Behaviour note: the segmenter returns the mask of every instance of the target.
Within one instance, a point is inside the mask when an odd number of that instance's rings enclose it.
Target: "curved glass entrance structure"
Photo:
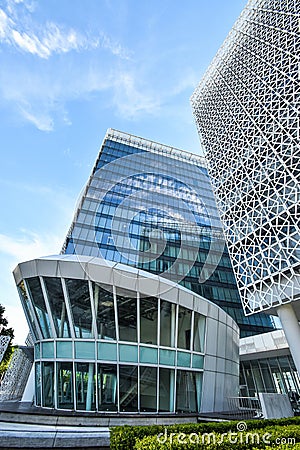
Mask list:
[[[167,412],[193,413],[226,409],[226,398],[236,393],[238,385],[238,350],[239,330],[235,322],[222,310],[211,302],[168,280],[131,267],[106,261],[96,258],[61,255],[34,260],[19,264],[14,273],[21,299],[35,342],[35,404],[43,407],[70,410],[126,413]]]

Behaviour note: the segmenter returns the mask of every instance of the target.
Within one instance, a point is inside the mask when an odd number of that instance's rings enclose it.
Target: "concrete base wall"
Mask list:
[[[262,411],[265,419],[269,419],[274,418],[276,419],[295,416],[294,415],[288,395],[284,394],[266,393],[259,393],[259,398],[261,403]]]

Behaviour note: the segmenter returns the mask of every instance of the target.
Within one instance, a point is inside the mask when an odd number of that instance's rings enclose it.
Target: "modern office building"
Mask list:
[[[300,42],[299,21],[300,0],[250,0],[211,64],[192,97],[192,106],[202,143],[205,149],[217,203],[224,226],[226,238],[245,313],[249,318],[254,313],[265,311],[279,316],[297,369],[300,374],[300,330],[299,326],[300,312],[300,228],[299,224],[300,210],[300,170],[299,123],[300,111],[299,55]]]
[[[244,315],[223,234],[221,224],[207,173],[205,159],[199,156],[115,130],[109,129],[104,139],[96,162],[91,175],[76,209],[75,216],[63,248],[62,253],[92,256],[128,265],[145,270],[171,280],[210,300],[222,308],[236,321],[240,328],[241,336],[256,334],[274,329],[271,319],[264,314],[249,318]]]
[[[232,318],[216,305],[191,291],[157,275],[125,265],[90,256],[68,255],[56,255],[19,264],[13,273],[34,341],[35,404],[44,408],[109,413],[180,413],[197,414],[204,411],[222,411],[228,409],[226,398],[237,395],[239,379],[239,330]]]
[[[220,223],[203,158],[169,147],[113,130],[108,130],[91,176],[80,198],[74,219],[60,255],[42,258],[19,264],[13,273],[34,342],[35,404],[47,408],[93,411],[112,413],[195,413],[228,410],[227,398],[238,395],[239,375],[238,343],[240,330],[245,336],[273,329],[271,320],[265,315],[244,319],[242,309]]]

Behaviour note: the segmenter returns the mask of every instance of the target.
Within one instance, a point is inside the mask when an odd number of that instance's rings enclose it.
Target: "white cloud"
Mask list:
[[[12,14],[14,14],[16,9],[16,6],[22,4],[28,11],[32,13],[35,10],[36,6],[36,1],[34,0],[6,0],[7,4],[7,10]]]
[[[8,17],[5,12],[1,9],[0,10],[0,38],[1,40],[5,40],[7,34],[10,27],[10,23],[8,22],[12,22]]]
[[[62,236],[49,234],[40,235],[26,230],[21,230],[22,236],[18,238],[0,233],[0,243],[1,253],[9,256],[13,264],[22,261],[30,260],[48,254],[55,254],[59,250],[62,245]]]
[[[101,61],[97,62],[92,61],[84,67],[72,66],[72,77],[69,77],[69,72],[63,70],[63,62],[53,71],[48,71],[48,67],[42,67],[39,71],[32,72],[31,67],[25,66],[22,70],[0,71],[0,96],[22,116],[23,120],[31,123],[41,131],[52,131],[57,123],[61,122],[65,125],[71,124],[66,106],[69,101],[87,99],[95,94],[110,92],[110,101],[102,104],[106,107],[112,107],[119,116],[129,119],[133,119],[145,114],[158,114],[163,97],[159,97],[159,92],[148,87],[135,70],[106,68],[101,65]]]
[[[12,45],[25,52],[47,59],[53,54],[66,53],[72,50],[77,50],[93,48],[98,45],[99,41],[93,40],[89,41],[87,37],[84,36],[72,29],[67,30],[51,22],[45,24],[42,31],[26,30],[22,29],[22,24],[14,22],[4,11],[0,9],[0,39],[7,44]]]
[[[38,129],[42,131],[53,131],[54,127],[54,121],[50,114],[47,113],[42,111],[38,113],[37,112],[33,113],[34,112],[30,111],[32,109],[30,105],[27,108],[21,105],[19,105],[19,110],[24,119],[33,124]]]
[[[119,43],[100,30],[96,36],[50,22],[41,25],[33,22],[34,15],[27,12],[27,20],[23,22],[18,18],[16,1],[10,0],[12,14],[0,9],[0,43],[5,42],[23,52],[38,56],[34,61],[33,67],[19,58],[9,61],[9,66],[0,68],[0,97],[15,110],[24,121],[30,123],[41,131],[49,132],[55,129],[58,123],[65,125],[72,124],[68,114],[68,103],[78,99],[83,100],[93,99],[95,93],[99,98],[99,104],[104,108],[112,108],[117,116],[134,121],[144,115],[158,115],[167,110],[172,100],[186,91],[194,88],[198,80],[197,74],[187,68],[173,74],[167,85],[149,74],[153,69],[154,62],[149,57],[146,66],[142,59],[139,64],[130,58],[130,53]],[[57,58],[52,61],[51,56],[57,54],[65,54],[72,51],[78,52],[90,49],[104,49],[117,58],[108,59],[97,51],[84,56],[75,54],[67,58]],[[19,8],[24,7],[29,0],[17,0]],[[109,92],[109,100],[106,95],[104,102],[100,96]],[[177,107],[173,114],[182,115]]]
[[[118,73],[118,74],[115,80],[115,93],[114,100],[115,106],[118,110],[121,116],[132,119],[142,114],[154,114],[159,111],[161,104],[161,100],[157,97],[157,93],[147,91],[147,89],[139,88],[135,77],[128,72]]]
[[[89,49],[101,48],[109,50],[112,54],[124,59],[130,59],[130,53],[117,42],[114,41],[108,36],[104,32],[100,32],[98,36],[91,37],[72,28],[67,28],[49,21],[44,24],[37,24],[32,20],[30,15],[34,10],[31,3],[20,1],[10,1],[7,8],[8,14],[0,7],[0,42],[5,43],[18,49],[24,52],[32,54],[44,59],[47,59],[54,54],[60,54],[69,52],[73,50],[78,51],[91,50]],[[24,4],[27,8],[28,12],[26,17],[26,21],[19,19],[16,8],[17,4]]]
[[[121,58],[122,59],[130,60],[131,58],[131,54],[128,50],[121,46],[121,44],[115,41],[104,33],[102,33],[100,43],[101,43],[101,47],[105,49],[110,50],[112,54]]]

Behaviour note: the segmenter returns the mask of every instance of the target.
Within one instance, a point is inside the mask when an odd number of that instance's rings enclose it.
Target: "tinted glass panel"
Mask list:
[[[73,367],[72,363],[66,362],[58,362],[57,365],[57,382],[58,386],[57,393],[58,397],[57,401],[58,405],[57,404],[58,408],[63,409],[74,409],[73,383]]]
[[[191,331],[191,311],[184,308],[180,306],[179,308],[178,317],[178,340],[177,345],[180,349],[181,348],[189,350],[190,349]]]
[[[176,395],[176,412],[198,412],[198,402],[200,397],[201,391],[201,387],[200,378],[196,379],[196,375],[195,373],[179,370],[177,370]]]
[[[96,407],[96,394],[95,390],[96,386],[95,377],[96,379],[95,370],[95,363],[75,363],[76,375],[76,406],[78,410],[94,411]]]
[[[63,292],[60,278],[44,277],[44,280],[48,298],[53,318],[54,323],[58,337],[71,337],[70,332],[70,328],[67,313]]]
[[[125,411],[137,411],[138,407],[138,370],[136,366],[124,366],[120,365],[119,370],[119,379],[120,387],[119,385],[120,405],[120,412]]]
[[[176,309],[176,305],[170,303],[166,301],[161,301],[160,314],[160,346],[169,346],[175,347],[175,341]]]
[[[90,298],[88,282],[87,281],[72,279],[67,279],[65,280],[68,292],[72,313],[73,318],[76,337],[81,338],[88,338],[92,337],[92,315]]]
[[[140,367],[140,412],[146,411],[150,411],[154,412],[157,411],[157,367]]]
[[[39,278],[36,277],[32,278],[26,279],[31,299],[35,309],[39,322],[41,328],[42,334],[45,339],[52,337],[52,334],[49,319],[48,313],[46,307],[44,298]]]
[[[54,406],[54,363],[52,362],[43,362],[42,365],[42,406],[47,407],[53,408]]]
[[[36,341],[39,338],[33,314],[30,308],[29,300],[26,292],[24,283],[22,280],[21,282],[18,286],[18,289],[20,297],[25,313],[31,331]]]
[[[116,365],[106,365],[98,364],[98,410],[103,411],[116,411],[118,402],[117,401],[117,370]]]
[[[140,298],[140,342],[144,343],[157,345],[157,337],[158,315],[158,302],[157,298],[153,297],[147,298]]]
[[[119,325],[119,339],[126,341],[137,341],[137,299],[118,295],[117,296],[118,319]]]
[[[205,331],[205,327],[206,323],[205,316],[203,316],[195,312],[194,315],[194,329],[193,346],[193,350],[199,352],[203,352],[204,350]]]
[[[35,363],[35,404],[38,406],[42,405],[41,404],[41,366],[40,362],[36,362],[38,363]]]
[[[162,369],[162,367],[159,371],[159,411],[174,412],[174,393],[175,371],[172,369],[166,369],[168,368]]]
[[[108,286],[106,290],[103,286],[102,288],[98,283],[93,283],[93,293],[97,325],[98,339],[116,339],[115,318],[113,293],[109,290]]]

